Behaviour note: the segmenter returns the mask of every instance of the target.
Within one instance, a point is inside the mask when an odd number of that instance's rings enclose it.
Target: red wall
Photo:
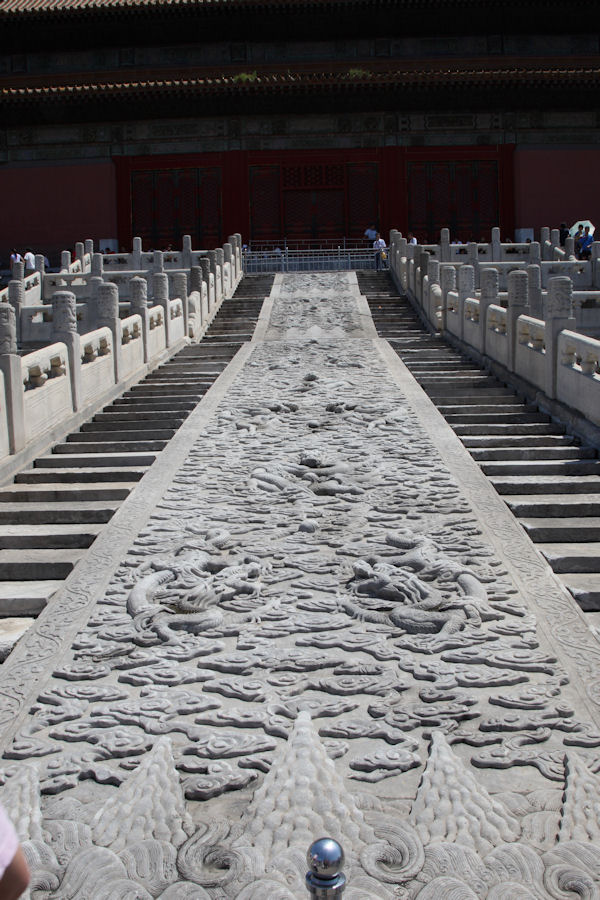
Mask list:
[[[3,268],[7,266],[11,248],[16,247],[22,252],[26,246],[31,246],[34,251],[47,253],[52,264],[58,263],[57,254],[63,249],[73,249],[75,243],[91,237],[96,243],[103,238],[117,238],[115,169],[112,162],[74,164],[5,166],[0,168],[0,193],[2,214],[0,218],[0,258]]]
[[[563,220],[570,226],[581,218],[594,220],[600,215],[600,148],[592,149],[539,147],[525,148],[516,148],[514,156],[516,220],[516,228],[533,227],[538,238],[541,226],[558,227]]]

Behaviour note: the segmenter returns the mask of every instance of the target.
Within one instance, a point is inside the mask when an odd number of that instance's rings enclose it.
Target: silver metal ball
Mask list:
[[[312,843],[307,853],[307,863],[310,869],[313,873],[321,878],[334,878],[340,871],[344,863],[344,852],[340,844],[332,838],[324,837]]]

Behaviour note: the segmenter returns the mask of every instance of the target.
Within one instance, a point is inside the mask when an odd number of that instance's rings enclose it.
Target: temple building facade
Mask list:
[[[233,0],[5,0],[0,7],[4,48],[0,60],[0,186],[3,210],[0,255],[5,261],[12,246],[31,246],[50,255],[84,235],[115,250],[141,235],[145,249],[165,249],[190,233],[194,247],[215,247],[235,231],[254,244],[301,240],[316,243],[362,237],[367,225],[411,231],[422,241],[434,240],[445,225],[457,240],[489,240],[491,226],[500,225],[503,240],[579,218],[593,219],[600,206],[600,114],[597,103],[600,69],[599,0],[589,0],[583,16],[552,0]]]

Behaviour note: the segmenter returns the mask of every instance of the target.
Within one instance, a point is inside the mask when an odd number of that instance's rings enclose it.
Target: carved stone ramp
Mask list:
[[[345,847],[349,900],[595,897],[600,886],[598,745],[600,646],[576,605],[435,407],[387,342],[378,337],[353,273],[276,277],[267,315],[168,444],[7,661],[0,675],[1,799],[14,815],[34,877],[33,898],[297,900],[305,896],[306,849],[312,839],[328,833]]]
[[[251,338],[265,295],[270,292],[273,276],[244,278],[233,297],[224,302],[201,342],[187,346],[59,444],[50,453],[35,460],[32,466],[16,475],[14,482],[0,490],[0,660],[4,658],[56,591],[139,480],[244,342]]]
[[[425,331],[407,299],[399,296],[388,274],[372,274],[359,276],[360,287],[368,297],[379,335],[387,338],[473,457],[582,608],[595,628],[600,624],[600,465],[597,448],[583,445],[576,437],[566,434],[565,427],[539,412],[535,404],[524,401],[513,390],[481,370],[440,338]]]

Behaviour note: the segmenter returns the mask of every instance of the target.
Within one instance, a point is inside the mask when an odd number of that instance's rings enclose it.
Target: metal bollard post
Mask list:
[[[340,844],[331,838],[325,837],[317,840],[311,844],[307,853],[307,863],[310,870],[306,876],[306,885],[312,900],[341,900],[346,883],[346,879],[341,870],[344,863],[344,853]]]

